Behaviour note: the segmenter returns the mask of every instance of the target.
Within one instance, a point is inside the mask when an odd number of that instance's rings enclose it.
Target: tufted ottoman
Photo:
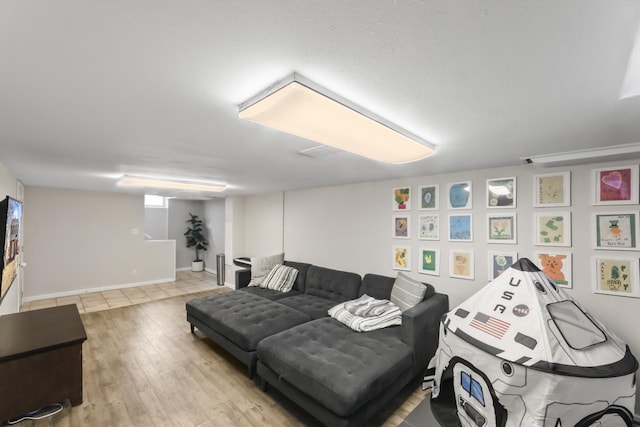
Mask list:
[[[254,376],[256,361],[256,346],[264,338],[284,330],[311,320],[310,316],[297,310],[246,292],[230,292],[192,300],[186,302],[187,319],[191,325],[191,332],[196,327],[209,336],[217,339],[213,340],[232,354],[247,366],[249,378]]]
[[[300,390],[306,397],[300,393],[289,395],[295,401],[299,399],[313,415],[314,400],[337,416],[335,421],[331,420],[328,424],[339,425],[338,420],[349,418],[366,419],[370,413],[355,414],[363,405],[393,391],[399,383],[406,384],[405,378],[412,378],[413,350],[401,340],[398,326],[365,333],[358,333],[331,318],[321,318],[292,328],[262,340],[258,345],[258,375],[270,382],[276,382],[282,386],[291,385],[291,390]]]

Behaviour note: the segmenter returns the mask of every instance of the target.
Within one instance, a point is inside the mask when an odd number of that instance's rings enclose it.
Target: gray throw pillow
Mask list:
[[[409,277],[402,273],[398,273],[391,292],[390,301],[399,307],[403,312],[415,306],[423,300],[427,288],[424,284]]]
[[[260,286],[273,267],[279,264],[284,264],[284,252],[279,254],[263,257],[251,257],[251,279],[248,286]]]

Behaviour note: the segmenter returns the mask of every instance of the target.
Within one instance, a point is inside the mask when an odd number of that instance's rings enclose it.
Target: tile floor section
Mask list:
[[[216,275],[206,272],[177,271],[176,276],[176,281],[166,283],[98,292],[32,301],[22,304],[21,311],[26,311],[75,303],[80,313],[92,312],[121,307],[157,300],[169,297],[220,288],[217,284]]]

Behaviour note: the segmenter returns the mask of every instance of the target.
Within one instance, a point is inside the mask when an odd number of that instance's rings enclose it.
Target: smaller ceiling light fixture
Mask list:
[[[238,106],[239,117],[269,127],[378,161],[388,163],[407,163],[423,159],[433,154],[435,149],[432,144],[356,105],[295,73]]]
[[[118,185],[130,187],[151,188],[155,188],[172,189],[193,191],[212,192],[220,192],[225,190],[225,186],[203,182],[163,179],[142,177],[130,176],[125,175],[118,181]]]
[[[631,143],[629,144],[616,145],[556,153],[530,156],[520,158],[527,163],[537,164],[543,166],[561,166],[581,164],[593,162],[598,162],[624,160],[640,158],[640,143]]]

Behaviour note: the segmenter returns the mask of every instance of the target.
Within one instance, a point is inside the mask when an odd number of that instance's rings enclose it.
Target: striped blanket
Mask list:
[[[387,300],[377,300],[365,294],[359,298],[339,304],[329,309],[328,314],[332,317],[354,330],[358,332],[366,332],[391,326],[402,324],[402,313],[399,307]]]

